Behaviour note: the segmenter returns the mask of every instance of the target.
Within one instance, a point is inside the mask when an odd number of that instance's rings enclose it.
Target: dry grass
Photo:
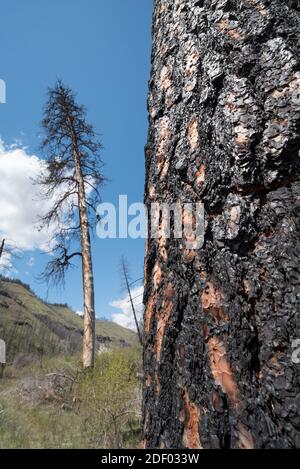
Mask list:
[[[81,371],[79,357],[58,357],[45,360],[41,370],[39,363],[34,361],[19,368],[10,365],[5,371],[4,379],[0,381],[0,449],[7,448],[77,448],[134,447],[138,445],[140,434],[140,412],[141,390],[137,374],[141,365],[140,361],[141,353],[138,348],[129,348],[125,351],[121,350],[105,353],[98,357],[95,370],[87,374]]]

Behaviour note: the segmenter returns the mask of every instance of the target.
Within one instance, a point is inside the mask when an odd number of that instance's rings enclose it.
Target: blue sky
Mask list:
[[[89,120],[101,134],[104,147],[105,174],[111,180],[102,191],[103,201],[117,203],[119,194],[128,194],[129,203],[143,201],[144,179],[144,148],[147,132],[147,115],[146,108],[147,84],[150,74],[151,30],[152,0],[54,0],[49,1],[31,0],[12,0],[1,3],[1,20],[0,41],[1,47],[0,78],[5,80],[7,88],[7,104],[0,104],[0,136],[6,147],[17,141],[18,146],[26,145],[26,154],[39,156],[39,127],[46,90],[59,77],[77,92],[79,102],[87,106]],[[96,297],[96,309],[98,315],[109,317],[116,310],[108,303],[121,297],[119,266],[120,257],[124,254],[130,262],[133,278],[141,278],[143,269],[144,240],[100,240],[95,236],[93,243]],[[35,280],[47,262],[47,256],[36,251],[25,251],[22,260],[14,262],[18,273],[15,275],[27,283],[43,298],[47,295],[47,286]],[[49,290],[48,301],[68,302],[75,310],[82,310],[81,269],[75,269],[67,276],[65,290]]]

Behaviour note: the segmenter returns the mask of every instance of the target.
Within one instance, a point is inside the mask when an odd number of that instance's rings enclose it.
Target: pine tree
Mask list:
[[[49,211],[43,219],[42,224],[46,225],[57,224],[58,228],[54,239],[53,257],[47,266],[43,276],[48,279],[52,279],[57,283],[63,282],[66,271],[72,266],[71,260],[78,256],[82,259],[82,268],[84,303],[83,362],[85,368],[92,367],[94,363],[95,347],[95,323],[94,282],[91,250],[90,231],[95,218],[96,208],[99,198],[99,188],[103,182],[102,165],[100,154],[101,146],[91,125],[86,122],[86,111],[84,107],[77,104],[75,96],[72,90],[59,81],[48,93],[48,101],[45,108],[42,126],[45,136],[42,146],[46,157],[46,167],[38,181],[42,188],[43,195],[48,199],[54,201]],[[80,241],[80,247],[77,251],[69,252],[72,247]]]

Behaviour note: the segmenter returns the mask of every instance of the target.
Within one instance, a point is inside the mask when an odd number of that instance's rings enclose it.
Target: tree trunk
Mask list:
[[[122,263],[122,269],[125,282],[130,302],[133,315],[136,326],[138,336],[141,347],[143,345],[143,341],[140,326],[138,321],[134,304],[131,291],[128,275],[125,263],[125,261],[123,258]]]
[[[5,239],[3,239],[0,246],[0,259],[1,259],[4,249],[5,243]]]
[[[145,261],[144,444],[146,448],[287,448],[299,446],[299,366],[292,361],[293,340],[297,338],[297,294],[299,303],[299,227],[300,184],[299,180],[300,114],[300,6],[297,0],[156,0],[154,10],[152,69],[149,98],[149,137],[146,152],[146,185],[145,198],[148,208],[152,202],[203,202],[205,207],[205,240],[203,248],[193,251],[183,248],[180,240],[149,239]]]
[[[73,152],[76,171],[76,178],[78,185],[78,196],[79,212],[81,232],[82,269],[84,301],[84,321],[83,344],[83,368],[90,368],[94,366],[95,350],[95,311],[94,288],[94,281],[92,260],[89,225],[88,219],[86,199],[86,195],[83,176],[81,168],[80,159],[75,141],[73,144],[75,148]]]

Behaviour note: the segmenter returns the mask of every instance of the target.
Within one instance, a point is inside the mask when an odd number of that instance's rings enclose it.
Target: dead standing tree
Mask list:
[[[56,282],[61,282],[66,272],[71,265],[71,260],[79,256],[82,260],[82,268],[84,303],[83,364],[86,369],[94,365],[95,346],[95,323],[94,282],[91,249],[90,230],[96,213],[96,209],[99,198],[99,188],[103,181],[102,168],[102,163],[100,155],[101,145],[98,141],[92,126],[86,122],[86,111],[84,107],[77,104],[73,92],[59,81],[48,93],[48,101],[45,108],[42,124],[45,136],[42,146],[46,157],[46,169],[37,181],[42,187],[42,195],[53,201],[53,205],[41,222],[45,225],[58,224],[59,228],[55,237],[55,246],[53,250],[53,258],[49,263],[44,274],[47,279],[52,279]],[[74,252],[69,251],[79,239],[81,249]]]
[[[5,241],[5,239],[3,239],[0,246],[0,260],[2,256],[2,255],[4,251]]]
[[[125,286],[128,293],[130,303],[134,319],[136,326],[137,331],[140,344],[143,345],[143,341],[142,334],[140,329],[140,325],[138,320],[134,303],[134,299],[132,296],[131,288],[131,284],[129,276],[129,268],[125,258],[123,257],[122,256],[121,265],[121,270]]]
[[[292,362],[292,343],[296,336],[299,306],[299,238],[300,61],[300,10],[298,0],[155,0],[154,7],[152,69],[149,96],[149,137],[146,152],[146,203],[204,202],[206,214],[205,244],[201,250],[183,250],[179,240],[149,240],[145,268],[145,361],[144,428],[145,447],[176,448],[289,448],[299,445],[299,417],[297,413],[299,366]]]
[[[20,259],[20,250],[16,247],[14,242],[10,240],[4,239],[3,239],[0,245],[0,261],[2,258],[2,264],[1,266],[3,270],[9,270],[11,266],[11,260],[14,259]]]

